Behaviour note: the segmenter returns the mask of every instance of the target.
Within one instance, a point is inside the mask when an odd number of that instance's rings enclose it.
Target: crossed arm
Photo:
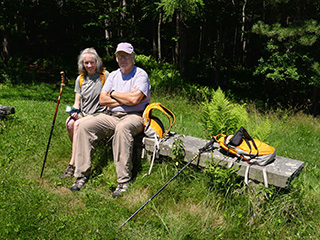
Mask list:
[[[99,98],[100,105],[104,105],[110,107],[116,107],[122,105],[126,105],[130,106],[138,104],[142,99],[144,95],[138,88],[134,87],[130,92],[124,92],[112,91],[112,97],[111,99],[110,92],[102,91],[100,95],[100,100]]]

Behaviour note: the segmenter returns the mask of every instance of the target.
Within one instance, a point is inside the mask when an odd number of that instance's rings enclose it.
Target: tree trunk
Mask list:
[[[202,49],[203,33],[203,28],[202,23],[199,27],[199,39],[198,54],[198,62],[200,62],[201,55]]]
[[[157,28],[158,44],[158,59],[160,60],[162,58],[161,53],[161,27],[162,17],[162,13],[159,13],[158,28]]]
[[[2,49],[1,56],[4,63],[7,64],[10,56],[9,51],[9,46],[8,35],[6,29],[6,27],[4,26],[2,26],[1,29],[2,34],[1,35],[3,36],[2,43]]]
[[[122,6],[121,17],[120,15],[121,21],[121,22],[122,27],[124,23],[124,19],[126,18],[126,9],[127,11],[126,6],[126,0],[122,0],[121,4]],[[123,31],[121,27],[120,34],[119,32],[120,37],[123,37]]]
[[[180,20],[179,26],[180,24],[179,31],[180,29],[179,36],[179,67],[181,74],[182,77],[186,76],[185,75],[186,70],[185,66],[187,50],[187,30],[185,24]]]
[[[174,57],[173,61],[174,65],[177,65],[179,62],[179,40],[180,39],[176,39],[174,51]],[[178,13],[176,13],[176,34],[177,38],[179,38],[180,34],[180,14]]]
[[[245,34],[245,30],[246,16],[246,12],[245,12],[246,10],[247,0],[244,0],[243,6],[242,9],[242,19],[241,34],[242,50],[243,54],[242,61],[243,65],[245,63],[246,55],[246,43],[247,45]]]

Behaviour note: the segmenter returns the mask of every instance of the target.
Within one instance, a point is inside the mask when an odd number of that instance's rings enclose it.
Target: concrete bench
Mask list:
[[[256,182],[264,183],[263,174],[263,168],[266,168],[268,184],[283,188],[288,187],[291,181],[300,174],[304,166],[304,162],[292,159],[276,156],[275,160],[271,163],[263,167],[255,165],[251,165],[248,178]],[[174,134],[160,144],[160,156],[172,157],[172,147],[174,142],[179,138],[183,141],[185,154],[184,161],[188,162],[198,153],[200,148],[204,147],[210,140],[206,140],[194,137],[176,134]],[[199,160],[199,166],[206,167],[209,161],[213,160],[220,165],[227,167],[229,162],[236,159],[227,156],[221,153],[218,143],[214,142],[214,151],[202,153]],[[146,154],[147,159],[150,160],[153,154],[154,140],[153,138],[144,138]],[[237,174],[244,177],[248,163],[244,161],[236,161],[235,165],[238,169]],[[192,164],[197,164],[197,159]]]

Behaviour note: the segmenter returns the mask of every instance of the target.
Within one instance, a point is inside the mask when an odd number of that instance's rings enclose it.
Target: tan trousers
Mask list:
[[[113,154],[117,175],[117,179],[118,183],[122,183],[131,180],[133,164],[132,163],[132,153],[134,141],[134,137],[143,131],[143,122],[141,114],[132,114],[122,113],[114,113],[110,115],[102,113],[98,115],[81,122],[78,129],[77,136],[77,143],[75,161],[75,177],[89,177],[91,172],[91,161],[96,145],[97,141],[106,137],[110,137],[114,134],[112,142]]]

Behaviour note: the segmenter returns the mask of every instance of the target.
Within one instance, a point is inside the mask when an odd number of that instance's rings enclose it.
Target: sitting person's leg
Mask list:
[[[89,178],[91,173],[91,158],[95,150],[96,145],[97,141],[106,137],[112,137],[117,120],[111,116],[104,114],[100,114],[81,122],[78,129],[77,134],[76,144],[75,163],[75,171],[74,176],[78,178],[75,183],[70,190],[80,190]],[[81,183],[78,187],[77,183],[77,182],[84,180],[84,183],[80,182]]]
[[[75,159],[76,147],[77,131],[80,123],[85,120],[90,118],[94,116],[92,115],[87,115],[89,116],[78,118],[77,120],[68,118],[67,123],[67,128],[69,137],[72,142],[72,156],[70,161],[66,169],[60,177],[61,178],[69,177],[73,177],[75,169]],[[71,132],[72,129],[72,134]]]
[[[71,116],[67,118],[66,123],[66,127],[69,138],[71,142],[73,141],[73,137],[74,123],[76,122],[75,118],[74,120]]]
[[[143,123],[141,115],[130,114],[120,119],[122,120],[117,124],[115,131],[113,142],[113,151],[114,161],[116,169],[118,186],[116,190],[113,194],[113,198],[114,197],[121,195],[121,192],[124,192],[130,183],[132,179],[132,170],[133,166],[132,161],[132,155],[134,143],[134,136],[140,134],[143,130]]]

